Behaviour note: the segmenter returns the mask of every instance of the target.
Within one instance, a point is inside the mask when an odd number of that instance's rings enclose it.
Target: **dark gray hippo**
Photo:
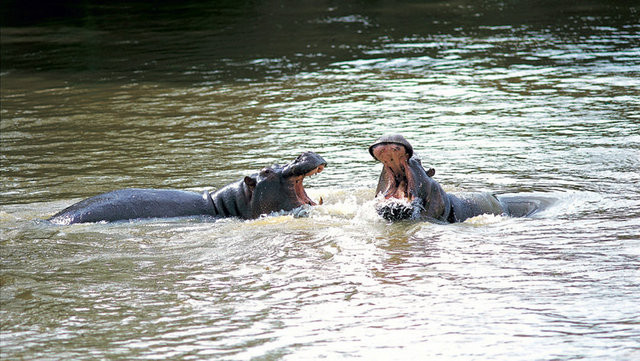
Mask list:
[[[384,165],[376,190],[376,196],[384,199],[376,207],[379,214],[384,218],[391,221],[406,219],[430,219],[447,223],[461,222],[469,218],[483,214],[506,215],[516,217],[522,217],[531,215],[540,209],[546,201],[542,198],[515,196],[497,196],[491,193],[467,193],[455,195],[445,192],[438,182],[432,178],[435,173],[433,167],[425,171],[420,160],[414,155],[412,146],[402,135],[396,134],[383,135],[369,147],[370,154]]]
[[[315,205],[303,189],[303,178],[322,172],[327,163],[321,156],[313,152],[304,152],[290,163],[284,166],[275,165],[264,168],[258,173],[245,177],[241,180],[226,186],[213,193],[206,192],[200,193],[180,190],[142,189],[121,189],[91,197],[72,205],[56,214],[49,219],[52,223],[65,225],[76,223],[125,220],[143,218],[177,217],[203,215],[215,217],[237,217],[245,219],[254,219],[261,215],[283,210],[288,211],[304,205]]]

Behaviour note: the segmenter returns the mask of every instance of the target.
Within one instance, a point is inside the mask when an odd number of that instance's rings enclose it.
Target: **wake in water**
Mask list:
[[[375,198],[374,206],[377,212],[381,217],[390,221],[412,220],[416,220],[420,218],[420,213],[424,208],[414,201],[410,202],[406,199],[401,199],[395,198],[387,199],[381,194]]]

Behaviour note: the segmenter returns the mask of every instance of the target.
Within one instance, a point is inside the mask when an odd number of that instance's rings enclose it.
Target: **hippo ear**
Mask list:
[[[244,182],[247,186],[244,191],[246,199],[251,200],[253,193],[254,190],[257,184],[256,178],[252,178],[248,176],[244,176]]]
[[[433,177],[435,174],[435,170],[434,168],[430,168],[427,170],[427,174],[429,177]]]
[[[244,179],[244,183],[252,190],[254,189],[257,183],[255,179],[248,176],[245,176]]]

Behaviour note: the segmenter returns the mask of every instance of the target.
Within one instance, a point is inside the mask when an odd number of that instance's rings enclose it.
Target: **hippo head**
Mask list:
[[[304,152],[293,161],[284,166],[276,165],[263,168],[259,173],[244,178],[246,195],[249,199],[250,218],[255,218],[262,214],[267,214],[276,211],[283,210],[288,211],[304,205],[317,205],[307,194],[303,186],[303,178],[322,172],[327,163],[321,156],[313,152]]]
[[[441,218],[447,210],[449,199],[438,183],[431,178],[435,173],[434,169],[425,170],[418,158],[414,156],[412,145],[400,134],[389,134],[381,137],[370,146],[369,151],[373,158],[383,163],[383,167],[376,190],[376,196],[382,200],[376,207],[379,214],[386,219],[390,220],[413,219],[422,217]]]

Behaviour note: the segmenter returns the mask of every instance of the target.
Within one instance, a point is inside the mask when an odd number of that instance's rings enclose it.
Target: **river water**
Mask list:
[[[419,360],[631,360],[640,358],[640,21],[640,7],[632,1],[458,1],[444,2],[386,1],[307,2],[287,1],[220,2],[216,4],[112,2],[72,2],[32,14],[26,6],[7,5],[2,29],[0,247],[0,359],[41,360],[146,359],[297,360],[312,359]],[[323,173],[305,181],[308,193],[325,204],[290,214],[279,214],[251,221],[189,218],[56,226],[42,220],[79,199],[118,188],[139,187],[214,190],[270,164],[288,162],[305,149],[316,151],[330,163]],[[367,152],[368,144],[389,131],[404,134],[447,191],[487,191],[544,197],[553,205],[529,219],[481,216],[453,226],[411,221],[389,224],[373,212],[374,190],[381,167]]]

